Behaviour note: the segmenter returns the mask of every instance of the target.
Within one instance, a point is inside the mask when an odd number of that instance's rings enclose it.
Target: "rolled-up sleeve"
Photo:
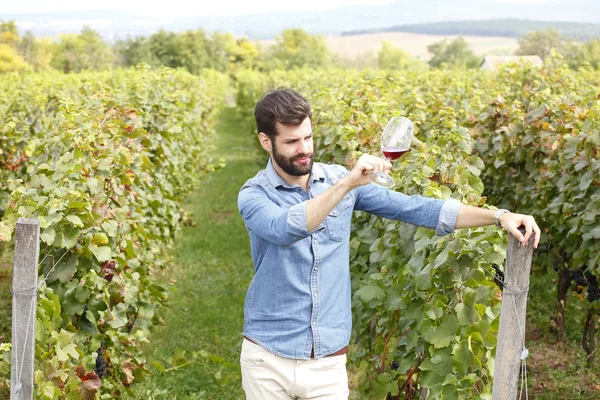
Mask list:
[[[436,235],[440,236],[450,234],[454,232],[458,211],[462,204],[460,201],[453,199],[448,199],[444,201],[440,211],[438,224],[435,231]]]
[[[247,228],[258,236],[268,241],[281,245],[287,245],[311,235],[314,231],[310,232],[306,230],[307,226],[306,219],[306,202],[302,202],[287,209],[283,208],[268,198],[264,191],[259,188],[249,186],[245,186],[240,191],[238,197],[238,207],[241,215]],[[319,230],[323,228],[321,224],[315,231]]]

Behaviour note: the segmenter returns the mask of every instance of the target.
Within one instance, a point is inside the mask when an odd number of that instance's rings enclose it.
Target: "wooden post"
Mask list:
[[[13,280],[12,287],[13,297],[12,320],[11,396],[10,400],[33,400],[35,330],[37,295],[37,281],[38,273],[40,224],[38,220],[32,219],[19,219],[16,224]]]
[[[513,235],[509,234],[509,242],[507,250],[507,265],[505,271],[504,286],[494,372],[494,379],[492,395],[492,400],[512,400],[516,399],[519,387],[519,378],[525,331],[527,296],[533,251],[534,235],[523,248]],[[525,234],[525,228],[521,227],[521,232]]]

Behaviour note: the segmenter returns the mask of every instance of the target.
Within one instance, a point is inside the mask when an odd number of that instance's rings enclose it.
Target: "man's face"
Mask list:
[[[304,176],[311,172],[314,161],[312,130],[310,118],[307,117],[299,126],[287,126],[277,123],[277,136],[271,141],[272,149],[272,156],[277,165],[286,173],[293,176]]]

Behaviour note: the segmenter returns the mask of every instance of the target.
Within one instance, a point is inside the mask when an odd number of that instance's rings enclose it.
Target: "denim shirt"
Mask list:
[[[434,229],[438,236],[453,233],[460,202],[456,200],[439,200],[416,196],[409,196],[372,184],[356,188],[344,197],[315,230],[307,231],[306,202],[329,188],[349,172],[343,166],[314,163],[308,185],[308,192],[298,185],[288,184],[277,174],[270,159],[267,167],[245,183],[239,192],[238,207],[249,233],[255,273],[247,292],[244,307],[244,335],[269,351],[286,358],[308,360],[314,345],[314,357],[319,358],[331,354],[348,345],[352,326],[350,273],[349,269],[350,247],[349,242],[351,221],[353,210],[361,210],[380,216]]]

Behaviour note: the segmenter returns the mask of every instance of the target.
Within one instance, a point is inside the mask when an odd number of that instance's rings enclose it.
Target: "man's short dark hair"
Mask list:
[[[301,124],[307,117],[312,118],[311,108],[307,100],[299,93],[291,89],[285,88],[278,88],[278,89],[267,92],[263,98],[256,104],[254,116],[256,120],[258,133],[263,132],[272,140],[278,133],[276,129],[276,121],[283,125],[289,125],[296,126]]]

